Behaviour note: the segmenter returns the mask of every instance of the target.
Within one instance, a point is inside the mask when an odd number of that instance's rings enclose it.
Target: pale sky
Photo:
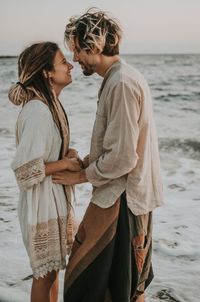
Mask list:
[[[65,25],[68,21],[70,16],[83,14],[89,7],[96,7],[111,12],[120,22],[124,32],[124,36],[121,45],[121,53],[200,53],[200,0],[100,0],[96,1],[88,0],[0,0],[0,55],[17,55],[27,46],[37,41],[45,41],[49,40],[57,42],[64,51],[63,37]]]

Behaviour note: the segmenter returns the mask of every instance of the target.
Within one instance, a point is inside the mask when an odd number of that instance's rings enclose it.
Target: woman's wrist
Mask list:
[[[66,158],[61,159],[60,161],[61,165],[61,169],[63,170],[67,170],[69,167],[69,159],[65,157]]]

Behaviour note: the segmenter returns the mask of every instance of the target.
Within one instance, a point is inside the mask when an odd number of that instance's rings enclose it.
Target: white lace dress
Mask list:
[[[37,278],[45,276],[49,271],[61,269],[65,268],[65,257],[67,252],[66,237],[67,232],[66,228],[67,222],[67,206],[66,199],[62,185],[53,184],[51,176],[46,177],[44,163],[58,160],[62,141],[57,127],[53,120],[51,113],[47,105],[38,100],[32,100],[25,105],[19,115],[16,127],[16,136],[17,150],[12,165],[20,191],[18,210],[19,219],[24,243],[30,259],[30,262],[34,277]]]

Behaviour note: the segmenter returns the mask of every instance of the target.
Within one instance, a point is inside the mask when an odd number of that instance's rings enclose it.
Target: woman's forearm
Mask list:
[[[81,170],[82,162],[76,158],[72,158],[64,157],[63,159],[53,162],[46,163],[45,166],[45,175],[48,176],[53,174],[57,172],[61,172],[65,170],[74,171],[72,172],[77,172]]]
[[[66,159],[65,161],[63,160],[59,160],[54,162],[45,163],[45,175],[48,176],[53,174],[54,173],[63,171],[67,169]]]

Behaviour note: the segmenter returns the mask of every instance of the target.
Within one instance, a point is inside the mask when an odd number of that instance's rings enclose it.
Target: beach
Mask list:
[[[200,302],[200,284],[199,280],[200,270],[200,243],[199,239],[200,229],[200,125],[199,121],[200,107],[200,55],[187,55],[127,55],[122,58],[142,72],[150,85],[158,134],[165,200],[165,205],[154,212],[153,253],[153,264],[155,277],[147,292],[147,302],[169,301],[182,302]],[[15,151],[15,124],[20,108],[16,107],[8,101],[7,93],[11,83],[17,81],[17,58],[0,58],[0,65],[0,217],[0,302],[24,302],[29,301],[31,282],[31,272],[27,255],[22,241],[17,214],[18,189],[13,172],[10,167]],[[91,134],[96,111],[98,90],[101,84],[102,79],[96,75],[91,77],[84,77],[81,73],[81,69],[76,65],[73,70],[73,83],[65,89],[60,98],[69,118],[71,137],[71,146],[79,151],[80,156],[84,157],[89,152]],[[76,198],[74,206],[77,217],[80,221],[90,199],[92,189],[90,184],[76,185]],[[62,291],[63,271],[60,275],[60,289],[59,302],[62,302]]]

